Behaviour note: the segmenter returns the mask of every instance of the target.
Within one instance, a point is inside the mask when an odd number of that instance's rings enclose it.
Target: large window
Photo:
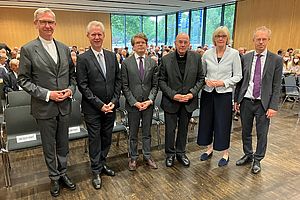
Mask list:
[[[143,33],[145,33],[148,39],[148,44],[151,45],[151,44],[156,45],[156,17],[150,16],[143,16]]]
[[[231,5],[227,5],[225,6],[224,17],[224,26],[227,26],[229,30],[231,37],[232,40],[233,34],[234,21],[235,13],[235,4],[229,4]]]
[[[157,45],[160,46],[165,44],[165,21],[166,23],[165,18],[165,16],[158,16],[157,19],[157,29],[158,27],[157,34]]]
[[[209,8],[207,9],[206,24],[205,40],[205,44],[209,45],[210,47],[213,46],[212,35],[215,29],[220,26],[221,20],[221,15],[222,7],[215,7],[213,8]]]
[[[176,14],[169,14],[171,15],[167,15],[167,45],[169,46],[173,46],[175,40],[176,34]]]
[[[187,33],[188,35],[189,29],[189,13],[188,11],[186,12],[179,12],[178,15],[178,33]]]
[[[153,44],[159,46],[163,45],[174,46],[174,43],[177,33],[184,32],[190,34],[190,41],[194,49],[207,43],[210,47],[213,45],[212,36],[214,30],[222,24],[228,27],[228,28],[232,37],[234,26],[235,4],[229,3],[231,4],[219,5],[214,7],[200,8],[198,10],[186,11],[159,16],[144,16],[122,15],[111,15],[112,43],[112,47],[123,47],[128,46],[131,51],[131,37],[139,32],[144,32],[147,36],[149,40],[149,45]]]
[[[132,49],[131,40],[132,36],[140,32],[142,32],[141,21],[141,16],[126,16],[126,39],[125,44],[129,49],[130,50]]]
[[[202,46],[202,40],[203,22],[203,9],[198,9],[200,10],[195,10],[191,12],[191,22],[192,26],[189,28],[191,28],[190,37],[190,43],[192,44],[192,48],[195,49],[199,46]]]
[[[124,32],[125,26],[125,16],[123,15],[113,15],[111,16],[111,20],[112,38],[112,49],[120,47],[125,47],[125,30]]]

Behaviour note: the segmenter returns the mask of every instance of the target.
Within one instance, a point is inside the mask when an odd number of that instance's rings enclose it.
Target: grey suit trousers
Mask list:
[[[49,176],[51,180],[59,180],[60,176],[65,175],[67,168],[67,156],[69,152],[68,139],[69,115],[63,115],[65,116],[59,114],[58,116],[48,119],[38,119],[36,120],[40,130],[43,150],[45,161],[49,172]]]
[[[253,153],[252,140],[252,132],[254,117],[256,122],[256,127],[257,141],[256,150],[254,154],[254,159],[258,161],[262,160],[264,157],[266,152],[267,144],[267,136],[269,128],[270,121],[271,120],[266,117],[266,113],[260,100],[252,100],[245,98],[244,98],[241,103],[240,108],[241,118],[242,130],[242,134],[243,150],[246,156],[247,155],[252,155]]]

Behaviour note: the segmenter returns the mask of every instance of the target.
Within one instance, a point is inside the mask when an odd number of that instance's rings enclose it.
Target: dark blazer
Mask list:
[[[278,110],[280,94],[281,81],[283,65],[282,58],[275,54],[269,51],[267,51],[266,59],[262,77],[261,96],[261,101],[263,106],[265,110],[269,109]],[[242,56],[243,79],[237,84],[235,92],[235,102],[240,103],[243,99],[246,93],[249,84],[251,73],[252,64],[254,56],[254,52],[250,52]]]
[[[164,111],[171,113],[175,113],[179,110],[181,103],[178,102],[172,99],[177,94],[184,94],[193,93],[193,98],[189,102],[185,103],[185,107],[188,112],[192,112],[198,108],[198,94],[200,90],[204,84],[204,79],[205,79],[202,67],[201,56],[197,53],[192,51],[188,51],[184,76],[182,78],[179,68],[176,57],[176,52],[169,53],[169,54],[163,57],[160,65],[159,76],[159,85],[161,89],[163,94],[162,99],[161,106]]]
[[[134,111],[138,112],[138,109],[133,105],[137,102],[142,102],[148,100],[152,100],[154,103],[158,90],[158,67],[155,61],[147,56],[145,59],[144,65],[145,71],[144,78],[142,81],[139,75],[139,72],[136,60],[134,54],[123,61],[121,70],[122,76],[122,88],[124,95],[126,98],[126,102],[125,106],[128,111],[134,112]]]
[[[105,78],[100,66],[92,50],[90,49],[82,54],[78,56],[77,62],[76,69],[78,88],[82,94],[82,112],[86,114],[99,114],[103,105],[111,102],[115,104],[115,108],[117,108],[119,104],[118,103],[119,98],[121,89],[121,75],[119,65],[115,54],[107,50],[103,50],[106,66],[106,78]]]
[[[38,37],[21,48],[19,73],[18,78],[18,84],[27,92],[31,95],[31,114],[37,119],[48,119],[58,115],[58,114],[65,115],[71,113],[71,98],[68,98],[61,102],[57,102],[50,100],[46,103],[46,98],[48,91],[62,90],[67,88],[71,90],[73,95],[76,87],[75,74],[75,68],[71,59],[69,48],[65,45],[55,40],[54,39],[58,54],[58,63],[56,64],[48,53],[44,48]]]
[[[3,91],[6,93],[13,91],[17,91],[19,90],[19,86],[17,82],[17,79],[14,73],[14,72],[11,71],[9,72],[8,73],[4,75],[3,80],[4,84]]]

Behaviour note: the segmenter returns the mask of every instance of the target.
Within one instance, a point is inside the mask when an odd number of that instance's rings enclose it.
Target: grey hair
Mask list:
[[[55,21],[55,15],[53,11],[51,9],[47,8],[38,8],[34,13],[34,21],[38,20],[38,16],[41,14],[46,13],[51,13],[53,16]]]
[[[265,26],[263,26],[256,28],[256,29],[253,35],[253,38],[255,38],[255,34],[260,31],[265,32],[267,33],[269,38],[271,38],[271,34],[272,34],[271,30]]]
[[[100,27],[103,33],[105,32],[105,29],[103,23],[99,21],[92,21],[90,22],[89,22],[86,29],[86,31],[87,35],[90,31],[92,26]]]
[[[12,59],[9,63],[10,68],[12,65],[18,65],[19,64],[19,60],[15,59]]]

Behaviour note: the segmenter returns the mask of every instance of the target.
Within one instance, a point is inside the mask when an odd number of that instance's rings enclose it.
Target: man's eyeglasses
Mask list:
[[[55,21],[50,21],[42,20],[38,20],[39,24],[44,26],[48,24],[50,26],[54,25],[55,23]]]

